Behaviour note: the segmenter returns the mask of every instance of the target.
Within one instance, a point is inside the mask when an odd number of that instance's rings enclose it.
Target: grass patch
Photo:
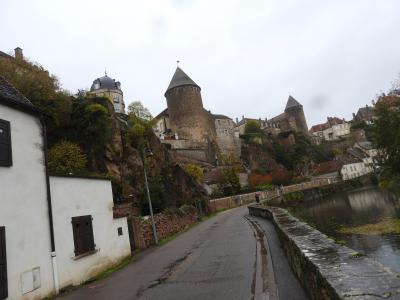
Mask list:
[[[351,259],[360,258],[362,257],[366,257],[367,255],[363,253],[355,252],[356,253],[352,253],[349,257]]]
[[[400,219],[396,218],[386,218],[376,223],[363,225],[352,227],[343,227],[338,230],[340,233],[351,234],[375,235],[388,234],[400,234]]]
[[[130,263],[134,261],[135,261],[136,257],[135,255],[132,255],[128,257],[115,266],[104,271],[86,282],[86,284],[89,283],[106,278],[112,274],[128,265]]]

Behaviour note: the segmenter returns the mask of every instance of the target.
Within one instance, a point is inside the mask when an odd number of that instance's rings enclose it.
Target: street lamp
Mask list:
[[[154,236],[155,244],[158,244],[158,238],[155,224],[154,219],[152,204],[150,194],[148,183],[146,168],[145,164],[145,160],[146,156],[152,156],[153,154],[149,149],[147,152],[145,157],[145,150],[143,150],[142,155],[143,169],[145,182],[145,186],[147,194],[148,201],[151,218],[153,234]]]

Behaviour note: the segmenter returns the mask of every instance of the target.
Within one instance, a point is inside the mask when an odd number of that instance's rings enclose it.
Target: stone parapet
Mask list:
[[[311,299],[319,300],[342,299],[360,300],[379,299],[400,299],[400,278],[390,270],[374,260],[359,255],[353,250],[347,247],[339,245],[322,233],[290,215],[286,210],[272,207],[268,208],[257,205],[250,205],[249,210],[250,215],[262,217],[271,220],[276,229],[284,251],[291,267]]]

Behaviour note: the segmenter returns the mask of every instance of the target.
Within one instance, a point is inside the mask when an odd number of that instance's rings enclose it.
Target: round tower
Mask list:
[[[301,131],[302,132],[306,135],[308,135],[308,128],[305,116],[303,109],[303,106],[295,99],[291,96],[289,96],[287,104],[285,110],[285,112],[287,115],[295,120],[296,126],[297,131]]]
[[[112,103],[114,107],[115,112],[123,114],[125,113],[125,106],[123,98],[123,93],[121,89],[121,85],[120,82],[107,76],[107,73],[105,73],[105,76],[98,78],[94,80],[90,90],[90,93],[96,96],[103,97],[107,97]]]
[[[212,117],[210,113],[204,110],[201,95],[201,88],[187,75],[178,67],[175,72],[165,94],[167,102],[170,126],[172,131],[177,133],[180,139],[184,139],[191,140],[195,142],[200,142],[215,141],[216,135],[215,125]]]

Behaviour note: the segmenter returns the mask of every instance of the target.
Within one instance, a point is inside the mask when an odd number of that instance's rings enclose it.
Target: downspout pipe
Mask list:
[[[46,187],[47,203],[48,209],[49,227],[50,231],[51,251],[51,255],[53,271],[53,277],[55,290],[56,294],[59,294],[59,282],[58,273],[57,260],[55,246],[54,230],[53,217],[52,205],[51,196],[51,192],[49,176],[48,165],[47,140],[47,133],[45,121],[42,116],[40,119],[42,126],[43,146],[45,167]]]

